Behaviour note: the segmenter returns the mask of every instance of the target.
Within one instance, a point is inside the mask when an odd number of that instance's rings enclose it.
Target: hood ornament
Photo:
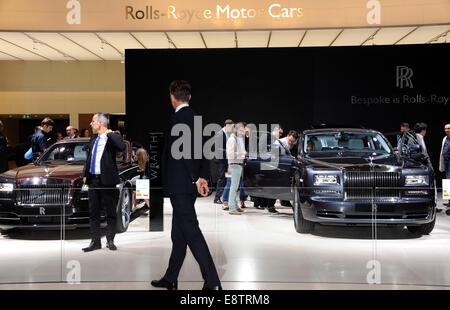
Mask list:
[[[374,162],[373,164],[374,157],[373,156],[369,156],[369,162],[370,160],[369,164],[372,169],[374,166]]]
[[[49,171],[50,172],[49,168],[45,168],[44,170],[46,174],[45,173],[45,177],[49,177],[50,175]]]

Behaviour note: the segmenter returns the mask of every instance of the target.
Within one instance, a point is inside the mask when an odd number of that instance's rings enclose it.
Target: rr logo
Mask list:
[[[40,215],[45,215],[45,208],[44,207],[40,207]]]
[[[79,1],[75,0],[69,0],[66,5],[67,10],[68,9],[72,9],[67,13],[66,19],[68,24],[81,24],[81,5]]]
[[[410,68],[406,66],[397,66],[396,69],[396,87],[402,88],[406,87],[413,88],[413,84],[411,78],[413,75],[413,70]]]

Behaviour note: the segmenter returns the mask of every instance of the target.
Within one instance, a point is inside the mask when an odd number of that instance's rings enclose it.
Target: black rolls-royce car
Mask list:
[[[73,229],[79,227],[89,227],[88,186],[83,184],[82,179],[83,168],[87,157],[88,138],[64,140],[54,144],[32,164],[10,170],[0,175],[0,230],[6,230],[15,228],[26,229]],[[118,153],[116,159],[121,183],[117,186],[117,190],[112,190],[111,194],[115,195],[117,203],[117,232],[123,232],[127,230],[133,209],[133,185],[132,178],[138,175],[138,165],[133,159],[131,146],[129,142],[125,141],[127,145],[127,152]],[[103,211],[100,218],[105,219],[105,215]]]
[[[374,223],[382,225],[404,225],[413,233],[428,234],[434,229],[436,209],[436,189],[434,172],[427,158],[422,153],[414,135],[407,133],[395,137],[395,149],[384,135],[377,131],[364,129],[342,128],[322,128],[302,131],[293,150],[286,150],[286,155],[280,155],[277,161],[261,154],[268,150],[259,151],[246,159],[244,166],[244,181],[246,193],[252,196],[288,200],[293,201],[294,224],[297,232],[306,233],[313,231],[315,223],[328,224],[361,225],[370,225]]]

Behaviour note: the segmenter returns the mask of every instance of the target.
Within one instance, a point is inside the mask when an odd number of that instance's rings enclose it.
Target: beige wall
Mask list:
[[[0,61],[0,114],[70,114],[70,122],[73,126],[78,127],[78,114],[102,111],[112,113],[125,113],[125,66],[118,61],[97,61],[61,62],[41,61],[37,62],[29,61]]]

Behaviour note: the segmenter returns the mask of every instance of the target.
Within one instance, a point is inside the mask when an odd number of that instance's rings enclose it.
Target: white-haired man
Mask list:
[[[88,193],[89,199],[91,242],[89,246],[83,249],[84,253],[101,248],[100,219],[100,213],[103,203],[105,204],[107,224],[107,232],[106,236],[107,242],[106,246],[111,250],[117,249],[114,244],[114,240],[116,229],[116,203],[115,199],[117,192],[116,185],[120,183],[116,161],[116,153],[126,151],[126,145],[121,136],[108,129],[109,121],[108,113],[98,112],[93,115],[91,123],[92,130],[97,133],[92,136],[89,143],[88,155],[83,172],[83,182],[89,185],[89,189]]]

